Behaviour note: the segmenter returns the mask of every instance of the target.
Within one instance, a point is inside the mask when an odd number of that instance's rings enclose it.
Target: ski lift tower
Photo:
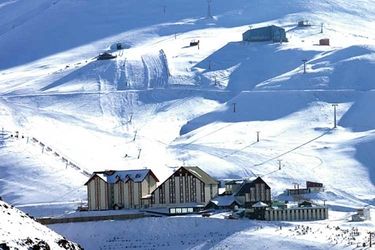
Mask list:
[[[212,14],[211,9],[212,0],[207,0],[208,7],[207,10],[207,18],[213,18]]]

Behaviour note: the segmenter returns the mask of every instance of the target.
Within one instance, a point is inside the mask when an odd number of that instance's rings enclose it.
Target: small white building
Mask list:
[[[370,209],[369,207],[363,207],[365,208],[361,208],[357,209],[356,213],[352,215],[352,220],[350,221],[356,222],[360,221],[371,220]]]

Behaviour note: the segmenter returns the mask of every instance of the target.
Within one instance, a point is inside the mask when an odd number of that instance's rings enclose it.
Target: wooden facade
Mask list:
[[[258,177],[255,180],[251,181],[245,181],[242,185],[240,189],[235,195],[237,199],[242,205],[243,206],[247,208],[251,208],[254,204],[258,202],[262,202],[269,205],[271,204],[271,188],[266,184],[262,178]]]
[[[88,191],[88,206],[89,210],[105,210],[109,209],[109,201],[108,186],[107,182],[98,176],[95,176],[89,179],[91,180],[87,183],[86,183]]]
[[[219,183],[198,167],[181,167],[172,174],[172,175],[152,192],[152,206],[157,207],[168,207],[172,205],[177,205],[182,206],[187,204],[191,205],[192,204],[206,205],[214,197],[218,194],[218,185]]]
[[[151,170],[130,170],[126,171],[113,171],[95,172],[85,185],[87,185],[88,199],[88,210],[102,210],[128,208],[126,209],[148,207],[150,204],[151,192],[156,188],[158,180]]]

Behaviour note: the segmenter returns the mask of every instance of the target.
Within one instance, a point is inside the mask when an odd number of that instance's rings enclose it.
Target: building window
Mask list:
[[[133,190],[133,183],[131,182],[129,182],[129,191],[130,203],[130,207],[133,207],[134,203]]]
[[[260,193],[260,185],[261,184],[257,183],[255,185],[255,197],[256,201],[260,201],[261,200]]]
[[[265,188],[265,184],[263,183],[260,184],[261,201],[265,201],[266,199]]]
[[[254,201],[252,202],[256,201],[255,196],[255,189],[256,188],[252,187],[250,189],[250,201]]]
[[[266,201],[269,201],[267,202],[271,201],[270,195],[271,197],[270,192],[270,190],[268,189],[266,189]]]
[[[190,198],[191,202],[196,202],[197,198],[196,200],[196,178],[193,176],[192,175],[191,182],[191,186],[190,190],[191,190],[190,194],[191,196]]]
[[[114,184],[109,184],[110,190],[110,200],[111,204],[114,204],[115,197],[114,192]]]
[[[170,180],[169,181],[169,196],[170,202],[168,203],[173,203],[177,202],[175,200],[175,177],[172,176]]]
[[[189,203],[189,197],[190,199],[189,193],[190,195],[189,188],[190,179],[188,175],[186,175],[184,179],[185,179],[185,202],[188,203]]]
[[[205,202],[205,184],[202,182],[200,183],[201,187],[201,202]]]
[[[164,185],[161,185],[159,191],[159,202],[160,204],[164,204],[165,202],[165,190]]]
[[[184,188],[183,181],[183,177],[181,174],[179,178],[180,195],[180,203],[184,203]]]

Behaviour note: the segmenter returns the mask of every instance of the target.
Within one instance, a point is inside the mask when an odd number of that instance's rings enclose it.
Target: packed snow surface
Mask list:
[[[4,128],[0,135],[0,195],[10,203],[36,216],[69,213],[86,199],[84,184],[90,172],[111,169],[121,170],[150,168],[161,181],[168,177],[176,166],[197,165],[218,179],[242,178],[260,176],[271,186],[274,199],[284,199],[283,191],[296,183],[303,185],[306,180],[325,183],[325,192],[308,198],[321,202],[326,199],[330,209],[347,215],[356,208],[375,204],[375,118],[373,108],[375,104],[373,72],[375,65],[375,32],[373,28],[375,5],[373,0],[348,1],[342,0],[313,1],[239,0],[234,1],[212,0],[209,14],[206,0],[191,1],[183,0],[118,1],[28,0],[0,0],[0,128]],[[285,28],[289,42],[280,44],[267,42],[249,43],[242,41],[242,33],[246,30],[273,24]],[[111,53],[116,58],[109,60],[97,60],[97,56],[104,52]],[[313,25],[302,28],[296,26],[299,20],[307,20]],[[318,46],[321,38],[330,38],[330,46]],[[337,104],[337,128],[334,128],[333,104]],[[296,249],[311,245],[292,240]],[[199,46],[190,46],[191,40],[199,40]],[[318,248],[326,248],[325,241],[320,241]],[[256,132],[260,132],[260,142],[256,141]],[[234,246],[236,242],[230,241],[227,246]],[[306,74],[302,68],[306,60]],[[279,240],[271,244],[283,245]],[[252,235],[256,239],[266,236]]]
[[[147,218],[130,221],[111,221],[91,223],[55,224],[51,228],[92,249],[283,249],[287,250],[304,249],[368,249],[369,240],[368,236],[369,228],[374,226],[373,222],[359,223],[353,224],[346,222],[331,221],[304,223],[297,222],[293,223],[275,222],[257,222],[246,219],[242,220],[223,220],[223,214],[217,214],[213,218],[191,217],[156,218]],[[366,246],[362,247],[364,242]]]

